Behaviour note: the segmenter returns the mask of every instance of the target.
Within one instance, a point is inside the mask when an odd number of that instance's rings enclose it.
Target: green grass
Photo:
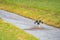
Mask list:
[[[55,11],[60,11],[60,0],[2,0],[3,3],[8,4],[8,3],[20,5],[24,6],[24,5],[28,7],[32,7],[35,8],[48,10]]]
[[[38,19],[40,19],[45,23],[51,25],[55,27],[60,28],[60,0],[0,0],[0,9],[6,10],[11,12],[15,12],[16,14],[24,16],[35,20]],[[39,18],[39,17],[40,17],[41,18]]]
[[[13,25],[5,22],[4,21],[3,22],[1,18],[0,21],[0,40],[38,40],[38,39],[31,35],[27,33]]]

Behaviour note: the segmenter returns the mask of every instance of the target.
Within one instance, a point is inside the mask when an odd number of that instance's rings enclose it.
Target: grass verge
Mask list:
[[[27,33],[13,25],[5,22],[1,19],[0,20],[0,40],[38,40],[38,39],[31,35]]]
[[[0,0],[0,9],[6,10],[12,12],[17,13],[15,14],[21,15],[25,17],[27,17],[35,20],[40,19],[41,20],[45,23],[49,25],[51,25],[55,27],[60,28],[60,0],[16,0],[18,1],[14,0]]]

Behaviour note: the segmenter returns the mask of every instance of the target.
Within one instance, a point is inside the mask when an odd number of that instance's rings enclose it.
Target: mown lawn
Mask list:
[[[0,21],[0,40],[39,40],[33,36],[30,34],[29,34],[22,30],[11,24],[4,22],[1,18]]]
[[[15,14],[21,15],[25,17],[27,17],[35,20],[39,19],[43,21],[45,23],[49,25],[51,25],[55,27],[60,28],[60,0],[0,0],[0,9],[6,10],[12,12],[17,13]]]

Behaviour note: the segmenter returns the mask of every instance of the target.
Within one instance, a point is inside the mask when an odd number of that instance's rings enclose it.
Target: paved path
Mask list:
[[[0,17],[4,20],[12,24],[13,24],[22,29],[30,28],[35,26],[34,22],[35,21],[21,16],[19,16],[17,15],[6,11],[0,10]],[[54,28],[45,24],[42,24],[41,22],[41,27],[46,29],[42,30],[23,30],[25,31],[30,34],[31,34],[36,37],[40,40],[60,40],[60,29]]]

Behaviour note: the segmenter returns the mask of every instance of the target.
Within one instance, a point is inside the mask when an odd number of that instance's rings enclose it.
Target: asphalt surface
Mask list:
[[[32,30],[25,30],[23,29],[27,29],[32,28],[36,26],[36,24],[34,24],[34,20],[29,19],[22,16],[17,15],[13,13],[8,12],[3,10],[0,10],[0,17],[7,22],[15,25],[19,28],[22,29],[26,32],[33,35],[34,36],[40,40],[60,40],[60,29],[55,28],[51,26],[44,24],[41,23],[40,27],[41,25],[41,28],[45,28],[41,30],[42,29],[38,29],[34,30],[36,29]]]

